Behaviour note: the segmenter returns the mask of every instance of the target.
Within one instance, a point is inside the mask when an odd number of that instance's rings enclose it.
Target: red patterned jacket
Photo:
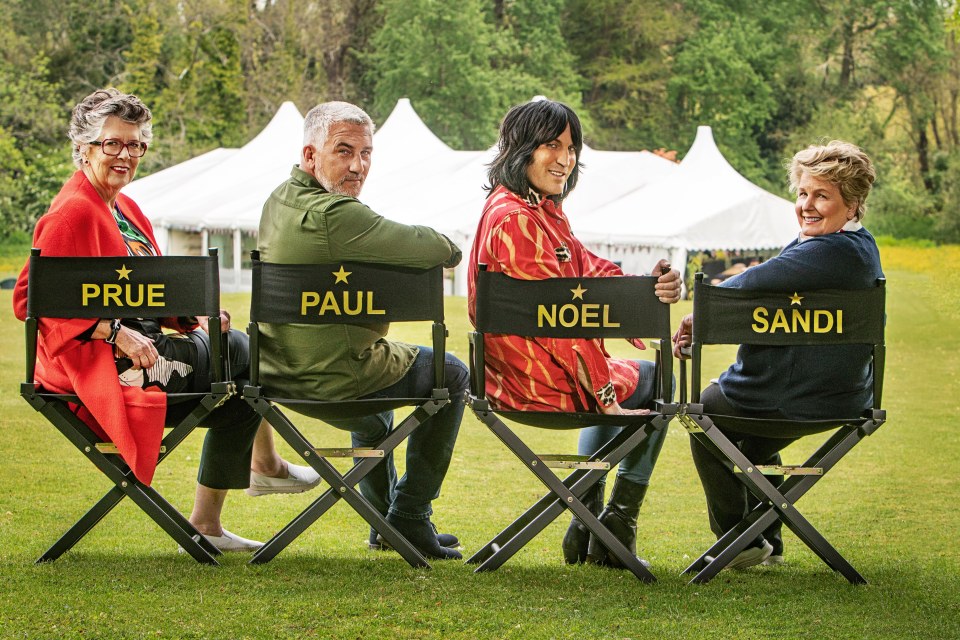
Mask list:
[[[639,370],[637,362],[609,357],[602,340],[537,338],[503,335],[487,335],[485,340],[486,360],[486,395],[497,408],[533,411],[597,411],[598,404],[612,405],[614,393],[618,402],[622,402],[634,392],[638,384]],[[549,199],[542,199],[532,191],[528,201],[501,186],[494,190],[487,199],[471,252],[468,288],[468,309],[471,322],[475,324],[477,264],[487,264],[490,271],[501,272],[518,279],[544,279],[554,277],[596,277],[625,275],[617,265],[591,253],[574,237],[562,208]],[[594,388],[590,395],[577,380],[577,356],[582,358]]]

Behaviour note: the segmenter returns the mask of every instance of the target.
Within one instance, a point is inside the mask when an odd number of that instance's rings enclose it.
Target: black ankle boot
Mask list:
[[[640,485],[618,476],[606,506],[599,518],[600,522],[624,545],[631,554],[636,555],[636,526],[640,508],[647,490],[647,485]],[[623,568],[622,563],[612,554],[607,549],[598,538],[591,534],[588,547],[587,562],[617,568]],[[641,558],[640,562],[646,566],[650,564]]]
[[[391,513],[387,517],[387,521],[402,535],[423,555],[427,558],[438,559],[462,559],[462,555],[457,550],[442,546],[438,540],[436,531],[429,519],[411,519],[399,517]]]
[[[578,518],[573,517],[569,527],[562,540],[562,550],[565,564],[576,564],[586,562],[590,534]],[[595,485],[583,496],[582,501],[585,507],[595,516],[599,514],[604,495],[605,481],[601,480]]]

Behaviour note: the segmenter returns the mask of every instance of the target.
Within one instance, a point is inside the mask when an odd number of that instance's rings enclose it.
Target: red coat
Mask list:
[[[602,339],[527,338],[508,335],[487,335],[485,339],[486,375],[486,394],[496,407],[526,411],[596,411],[599,404],[610,404],[614,396],[620,403],[635,392],[639,379],[639,366],[635,361],[610,357]],[[471,322],[475,324],[476,296],[475,284],[480,263],[487,264],[489,269],[519,279],[532,280],[556,277],[611,277],[624,275],[617,265],[593,254],[577,240],[561,207],[546,198],[535,206],[501,186],[491,193],[485,204],[471,253],[468,277],[468,311]],[[594,393],[588,394],[578,381],[577,372],[580,359],[594,385]]]
[[[99,435],[113,442],[138,479],[148,485],[152,480],[158,458],[166,410],[166,394],[120,385],[114,361],[112,346],[101,340],[82,341],[74,339],[92,326],[91,319],[43,319],[40,323],[36,378],[49,392],[74,393],[84,401],[77,415]],[[77,171],[59,192],[47,213],[38,220],[34,233],[33,246],[42,250],[42,256],[127,256],[127,249],[109,207],[98,194],[82,171]],[[116,199],[125,216],[156,245],[151,224],[132,200],[121,194]],[[12,295],[15,315],[23,321],[26,315],[28,266],[24,266]]]

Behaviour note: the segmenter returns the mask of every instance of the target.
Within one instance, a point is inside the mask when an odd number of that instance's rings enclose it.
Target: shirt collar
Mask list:
[[[543,196],[532,187],[528,187],[528,191],[526,195],[523,199],[526,204],[533,208],[542,210],[551,215],[558,217],[563,217],[562,209],[559,200],[549,196]]]
[[[306,186],[323,189],[322,185],[317,180],[313,175],[303,170],[297,165],[293,165],[291,172],[291,177],[296,181]]]
[[[861,223],[857,219],[853,219],[844,224],[844,226],[835,233],[848,232],[856,232],[863,228]],[[801,243],[811,238],[811,236],[806,236],[801,233],[798,236],[798,242]]]
[[[536,190],[531,187],[528,187],[528,191],[524,199],[526,203],[535,208],[539,208],[543,199],[544,199]]]

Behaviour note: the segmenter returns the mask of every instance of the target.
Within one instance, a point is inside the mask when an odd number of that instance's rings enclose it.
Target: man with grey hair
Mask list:
[[[314,107],[305,118],[301,160],[288,179],[273,192],[263,207],[258,243],[262,261],[287,264],[317,264],[346,261],[376,263],[415,268],[452,267],[459,263],[462,253],[448,238],[427,227],[401,224],[378,215],[357,199],[369,171],[373,147],[374,123],[361,108],[345,102],[327,102]],[[265,387],[282,388],[298,397],[325,400],[342,400],[369,397],[428,397],[433,386],[432,349],[386,340],[388,325],[273,325],[261,326],[261,378]],[[427,558],[461,559],[456,536],[437,533],[430,520],[432,500],[439,496],[441,484],[448,469],[463,412],[470,377],[464,363],[447,353],[445,375],[451,402],[413,432],[406,447],[406,473],[398,482],[392,453],[359,483],[362,494]],[[383,439],[394,422],[390,412],[349,420],[331,421],[332,426],[352,432],[353,447],[372,447]],[[370,530],[369,545],[376,549],[384,544],[376,531]]]

